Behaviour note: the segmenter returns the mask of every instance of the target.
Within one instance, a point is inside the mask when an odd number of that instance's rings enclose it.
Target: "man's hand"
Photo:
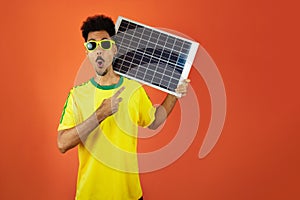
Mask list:
[[[107,117],[117,112],[119,108],[119,104],[122,100],[121,96],[120,98],[119,96],[125,88],[126,87],[122,87],[111,97],[107,99],[104,99],[102,103],[96,111],[97,118],[99,122],[99,123],[105,119]]]
[[[88,119],[72,128],[64,130],[58,131],[57,145],[61,153],[65,153],[65,152],[79,144],[80,142],[85,141],[85,140],[88,136],[99,124],[102,121],[107,117],[117,112],[119,107],[119,103],[123,100],[119,96],[125,88],[126,87],[122,87],[110,98],[109,99],[105,99],[96,111],[96,112],[91,115]]]
[[[182,95],[181,96],[181,97],[186,96],[189,83],[190,83],[190,79],[186,79],[182,81],[184,82],[178,86],[176,90],[175,88],[175,92]]]

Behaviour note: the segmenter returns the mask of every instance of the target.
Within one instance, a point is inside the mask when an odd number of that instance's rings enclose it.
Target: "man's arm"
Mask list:
[[[158,128],[167,118],[173,109],[177,101],[177,97],[173,95],[169,94],[168,94],[161,105],[156,108],[155,116],[155,120],[153,121],[151,125],[148,126],[148,128],[154,130]],[[176,92],[181,94],[181,96],[185,96],[187,92],[188,83],[191,81],[188,79],[187,79],[183,81],[183,84],[179,85],[177,89],[176,88]]]
[[[58,131],[57,144],[59,149],[61,153],[64,153],[70,149],[76,146],[87,138],[87,137],[101,122],[109,116],[117,112],[118,110],[119,104],[122,100],[122,98],[118,97],[120,94],[125,88],[123,87],[117,91],[111,98],[107,99],[105,99],[96,111],[87,119],[80,124],[72,128],[64,130]]]

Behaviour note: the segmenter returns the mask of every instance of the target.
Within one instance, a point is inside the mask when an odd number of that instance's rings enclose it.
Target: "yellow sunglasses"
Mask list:
[[[89,52],[90,52],[94,51],[100,44],[100,47],[104,50],[109,50],[111,49],[113,44],[115,44],[115,41],[107,39],[105,39],[103,40],[95,41],[97,40],[91,40],[89,41],[84,43],[84,45]]]

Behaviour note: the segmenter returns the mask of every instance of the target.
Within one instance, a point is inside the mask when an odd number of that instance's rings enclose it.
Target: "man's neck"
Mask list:
[[[99,76],[98,74],[95,78],[95,81],[100,85],[104,86],[106,85],[110,85],[117,84],[119,82],[120,78],[121,77],[112,70],[110,70],[103,76]]]

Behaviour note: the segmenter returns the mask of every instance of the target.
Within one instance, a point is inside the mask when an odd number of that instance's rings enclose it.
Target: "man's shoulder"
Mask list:
[[[70,91],[71,94],[75,92],[77,93],[78,92],[83,91],[83,92],[90,89],[91,87],[90,80],[88,80],[88,81],[77,84],[72,87]]]
[[[135,87],[142,87],[142,84],[135,80],[128,78],[124,77],[124,84],[127,85]]]
[[[85,88],[89,86],[90,80],[83,82],[75,85],[73,88],[77,88],[75,89],[80,88]]]

